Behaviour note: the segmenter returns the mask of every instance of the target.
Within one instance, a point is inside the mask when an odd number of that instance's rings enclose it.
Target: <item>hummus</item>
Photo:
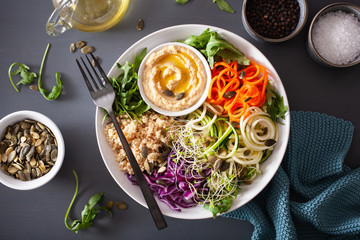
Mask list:
[[[205,68],[200,58],[191,50],[185,47],[176,45],[168,45],[150,54],[145,63],[142,75],[142,83],[145,95],[153,104],[160,108],[170,111],[180,111],[188,108],[197,103],[205,90],[207,78]]]

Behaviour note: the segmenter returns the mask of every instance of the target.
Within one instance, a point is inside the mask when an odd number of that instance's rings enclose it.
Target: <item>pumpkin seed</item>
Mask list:
[[[247,97],[249,98],[246,98],[244,102],[246,102],[252,99],[252,97]]]
[[[241,71],[239,77],[239,79],[243,79],[245,76],[245,71]]]
[[[118,202],[116,202],[115,206],[121,210],[125,210],[127,207],[127,206],[124,202],[120,201]]]
[[[76,48],[75,44],[73,43],[71,43],[70,46],[70,52],[72,52],[70,53],[75,52]]]
[[[143,19],[140,18],[137,22],[136,27],[138,31],[139,29],[139,31],[143,29],[144,25],[144,23]]]
[[[94,56],[95,60],[93,58],[92,63],[93,67],[96,67],[96,64],[95,59],[98,63],[99,62],[99,58],[96,56]]]
[[[234,127],[239,127],[240,125],[240,123],[235,121],[231,121],[230,124]]]
[[[165,166],[161,166],[163,167],[159,168],[158,173],[161,173],[166,171],[166,167]]]
[[[174,98],[177,100],[181,100],[185,95],[185,93],[183,92],[179,94]]]
[[[94,47],[90,46],[86,46],[81,48],[81,52],[84,54],[90,54],[90,53],[94,52],[95,48],[94,50]]]
[[[142,146],[141,151],[141,153],[142,157],[146,159],[148,155],[148,148],[146,146]]]
[[[107,209],[110,211],[112,210],[114,203],[113,201],[108,201],[105,207]]]
[[[246,156],[250,155],[251,151],[252,150],[245,150],[243,154],[245,156]]]
[[[174,97],[174,93],[170,90],[169,89],[165,89],[163,92],[165,96]]]
[[[223,98],[230,99],[235,96],[236,92],[234,91],[229,91],[225,92],[226,93],[222,96],[225,97]]]
[[[86,42],[84,41],[78,41],[75,45],[75,47],[79,49],[83,48],[86,44]]]
[[[270,147],[274,145],[275,145],[276,141],[277,140],[272,139],[268,139],[266,140],[265,140],[264,144],[266,145],[264,146]]]
[[[220,171],[222,172],[227,170],[230,166],[230,163],[226,161],[223,161],[220,167]]]
[[[207,160],[209,163],[213,163],[218,159],[214,156],[209,156],[208,155]]]

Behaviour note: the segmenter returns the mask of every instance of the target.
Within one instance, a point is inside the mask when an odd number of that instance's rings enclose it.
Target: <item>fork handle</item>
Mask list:
[[[161,213],[160,209],[146,180],[133,154],[128,143],[112,110],[108,111],[108,112],[117,132],[122,144],[123,148],[125,151],[140,187],[146,202],[148,206],[154,221],[159,231],[160,230],[166,228],[167,224],[162,213]]]

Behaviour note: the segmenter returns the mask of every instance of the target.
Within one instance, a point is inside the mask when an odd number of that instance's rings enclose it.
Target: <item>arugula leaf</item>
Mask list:
[[[20,74],[21,78],[22,78],[16,85],[22,84],[25,85],[32,83],[35,77],[37,77],[36,73],[27,71],[30,69],[27,65],[19,63],[15,63],[11,64],[8,71],[8,75],[11,82],[14,88],[18,93],[19,91],[13,82],[12,77],[13,76],[19,74]],[[18,68],[16,70],[12,71],[13,69],[17,64]]]
[[[15,63],[11,64],[8,71],[8,75],[11,82],[14,88],[18,93],[19,91],[16,87],[12,79],[12,76],[19,74],[22,78],[16,85],[22,84],[25,85],[32,83],[35,77],[37,77],[37,76],[35,72],[29,72],[30,68],[27,65],[19,63]],[[50,92],[46,89],[42,87],[42,82],[41,80],[42,76],[42,72],[44,64],[50,45],[51,44],[48,44],[43,57],[40,68],[38,79],[38,87],[40,92],[46,99],[51,101],[57,99],[57,98],[60,94],[62,89],[62,85],[60,77],[60,75],[57,71],[55,75],[57,86],[53,86],[52,91]],[[17,64],[18,68],[13,71],[12,72],[13,69]]]
[[[133,63],[126,61],[124,65],[118,63],[117,66],[121,71],[121,74],[116,78],[111,78],[110,81],[112,84],[116,94],[116,98],[113,105],[113,109],[116,114],[120,114],[125,113],[131,118],[137,119],[145,112],[151,108],[142,100],[138,87],[138,76],[137,72],[142,61],[146,55],[147,49],[145,48],[137,55],[135,55]]]
[[[224,0],[213,0],[213,3],[216,3],[220,9],[221,10],[231,13],[234,13],[235,12],[229,4]],[[184,5],[190,0],[175,0],[175,3],[178,3]]]
[[[267,112],[274,121],[275,122],[281,123],[279,119],[285,119],[285,115],[288,110],[288,106],[285,106],[283,97],[277,92],[269,86],[271,84],[268,84],[267,93],[267,102],[265,103],[264,104],[263,108],[265,112]]]
[[[61,80],[58,72],[56,72],[56,81],[58,86],[53,86],[52,91],[51,90],[50,94],[48,90],[43,88],[42,85],[41,76],[42,78],[42,72],[45,61],[50,45],[51,44],[48,44],[43,57],[40,68],[38,80],[38,84],[39,90],[46,99],[51,101],[54,100],[60,95],[62,87]]]
[[[216,218],[217,214],[220,214],[225,212],[229,210],[233,201],[233,199],[235,199],[238,193],[238,190],[236,190],[230,195],[217,202],[212,202],[205,204],[204,203],[204,208],[209,211],[212,212],[213,216],[213,218]]]
[[[74,220],[69,226],[68,221],[68,215],[71,209],[76,197],[78,192],[78,188],[79,184],[77,175],[75,171],[73,169],[73,173],[75,177],[76,182],[76,186],[74,195],[66,213],[64,221],[66,227],[76,233],[81,229],[85,229],[89,227],[93,224],[93,221],[100,210],[104,210],[109,213],[110,216],[112,216],[111,211],[108,209],[104,207],[99,206],[95,207],[101,200],[103,196],[103,192],[100,192],[91,196],[91,197],[88,202],[85,206],[81,213],[82,220]]]
[[[191,36],[187,39],[182,42],[196,48],[206,56],[208,60],[210,66],[212,69],[215,61],[214,59],[217,55],[217,57],[221,57],[224,61],[228,62],[231,60],[237,61],[241,65],[249,65],[251,61],[247,59],[244,54],[235,47],[230,43],[223,39],[221,37],[216,31],[212,32],[208,29],[207,29],[198,36]]]
[[[231,13],[234,13],[235,12],[229,4],[224,0],[213,0],[213,3],[217,3],[217,4],[221,10]]]
[[[179,3],[183,5],[187,3],[189,1],[187,0],[175,0],[176,3]]]

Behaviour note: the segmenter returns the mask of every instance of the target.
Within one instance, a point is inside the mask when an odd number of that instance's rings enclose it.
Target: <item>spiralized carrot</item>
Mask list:
[[[212,79],[209,92],[208,93],[207,102],[215,106],[219,105],[224,109],[222,115],[228,116],[232,122],[240,122],[240,118],[246,111],[247,107],[260,107],[266,102],[266,90],[268,79],[267,69],[253,61],[247,67],[243,69],[238,65],[237,61],[231,61],[228,65],[225,61],[215,63],[212,72]]]

